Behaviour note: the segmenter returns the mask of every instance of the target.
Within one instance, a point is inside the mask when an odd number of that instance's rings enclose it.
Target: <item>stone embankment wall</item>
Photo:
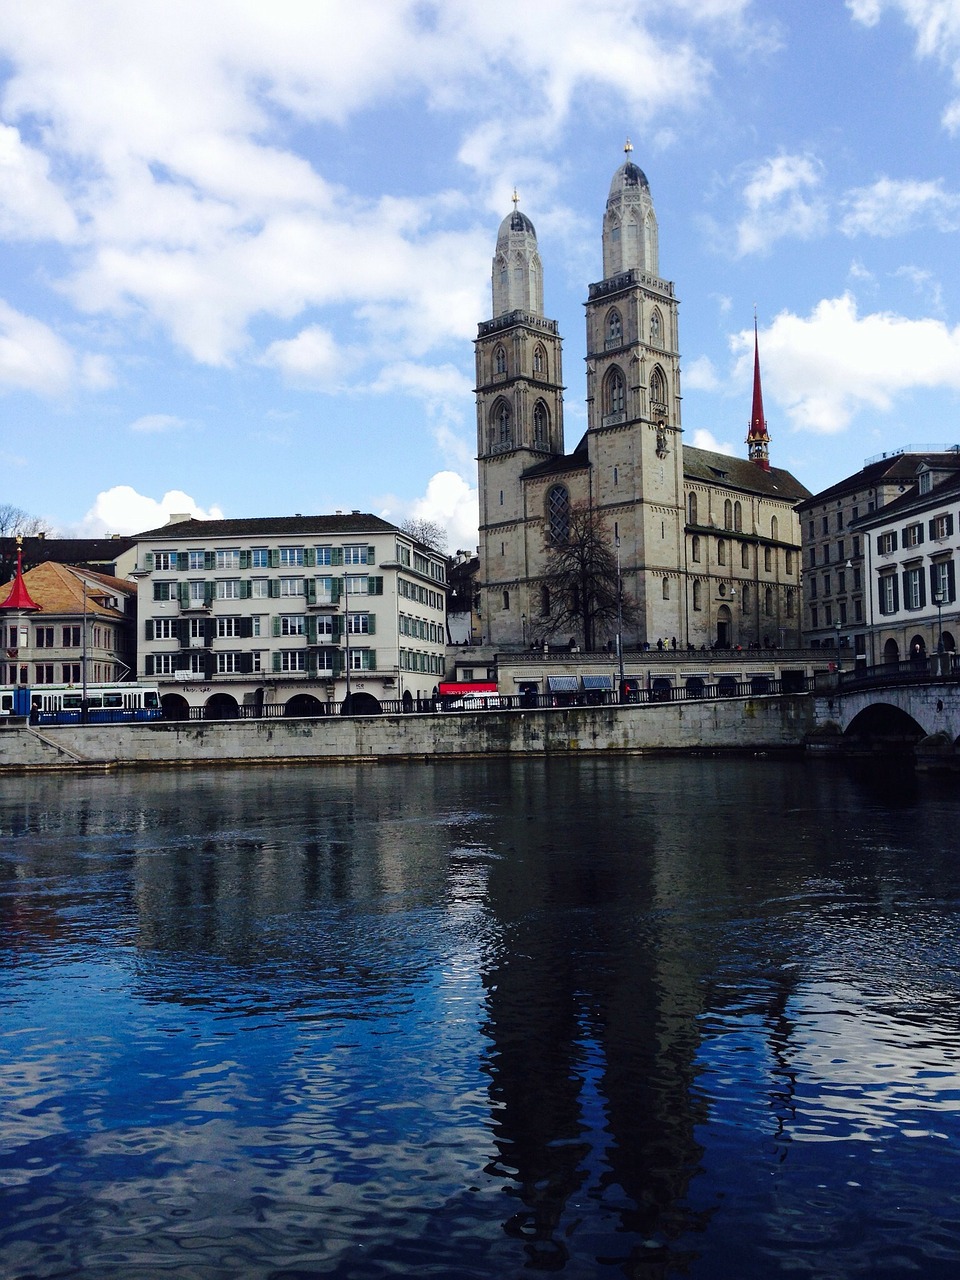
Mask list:
[[[322,719],[294,719],[51,727],[5,726],[0,732],[0,770],[12,770],[232,763],[343,762],[575,753],[716,750],[767,750],[799,747],[813,725],[811,699],[800,696],[689,702],[657,705]]]

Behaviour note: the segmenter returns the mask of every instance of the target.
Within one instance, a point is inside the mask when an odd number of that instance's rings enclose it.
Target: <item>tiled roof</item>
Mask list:
[[[100,605],[95,598],[96,582],[108,588],[110,594],[123,597],[135,595],[136,587],[131,583],[90,571],[80,572],[53,561],[48,561],[25,572],[23,578],[31,596],[44,614],[81,615],[84,610],[83,580],[88,581],[86,607],[87,614],[117,619],[123,617],[123,608],[116,609]]]
[[[810,496],[809,490],[788,471],[775,467],[765,470],[747,459],[727,455],[689,446],[683,446],[683,465],[685,478],[728,487],[750,493],[780,498],[793,504]]]
[[[941,468],[956,469],[958,461],[957,451],[947,453],[939,452],[906,452],[868,463],[858,472],[813,495],[801,505],[806,506],[830,500],[864,488],[899,482],[910,483],[915,481],[918,468],[923,462],[935,469]]]
[[[192,518],[138,533],[132,541],[157,540],[195,541],[200,542],[216,538],[252,536],[281,536],[392,533],[398,532],[397,526],[369,513],[352,512],[347,514],[242,518],[235,519],[205,520]]]
[[[920,494],[916,486],[872,512],[867,513],[852,523],[853,527],[868,527],[906,514],[912,511],[941,506],[944,501],[951,501],[960,494],[960,470],[933,485],[927,493]]]

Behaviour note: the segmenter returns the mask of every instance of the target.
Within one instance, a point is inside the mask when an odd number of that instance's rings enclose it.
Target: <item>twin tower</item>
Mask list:
[[[587,433],[569,456],[564,451],[561,339],[556,322],[543,315],[543,272],[534,225],[517,207],[500,224],[492,273],[493,318],[480,324],[475,348],[480,509],[481,616],[484,641],[500,647],[569,639],[551,634],[549,593],[544,585],[552,546],[563,540],[571,508],[589,505],[598,510],[611,542],[620,549],[624,589],[642,619],[631,642],[685,634],[684,482],[680,422],[680,384],[677,303],[672,284],[659,277],[658,225],[647,177],[629,157],[613,176],[603,221],[603,280],[590,286],[586,305]]]

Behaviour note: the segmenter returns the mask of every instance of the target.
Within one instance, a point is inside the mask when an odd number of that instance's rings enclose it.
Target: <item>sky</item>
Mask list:
[[[601,216],[627,137],[650,184],[660,229],[660,276],[675,283],[680,307],[684,442],[745,454],[756,311],[772,460],[816,492],[858,469],[867,458],[912,444],[960,443],[960,0],[528,0],[522,7],[504,0],[203,0],[0,0],[0,500],[43,518],[62,536],[125,534],[159,525],[174,511],[231,518],[365,510],[395,521],[429,519],[445,528],[450,551],[477,543],[473,339],[491,312],[490,273],[498,226],[516,191],[539,236],[546,315],[559,321],[564,344],[566,450],[585,431],[583,307],[589,284],[601,278]]]

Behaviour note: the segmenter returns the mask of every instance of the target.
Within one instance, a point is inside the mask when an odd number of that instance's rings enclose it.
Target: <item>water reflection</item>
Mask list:
[[[885,1265],[887,1274],[953,1275],[960,1257],[960,1220],[950,1187],[960,1098],[955,795],[935,785],[770,761],[640,760],[267,771],[4,781],[0,787],[0,1077],[8,1102],[0,1119],[0,1260],[4,1276],[350,1276],[511,1277],[542,1269],[576,1277],[852,1275]]]

